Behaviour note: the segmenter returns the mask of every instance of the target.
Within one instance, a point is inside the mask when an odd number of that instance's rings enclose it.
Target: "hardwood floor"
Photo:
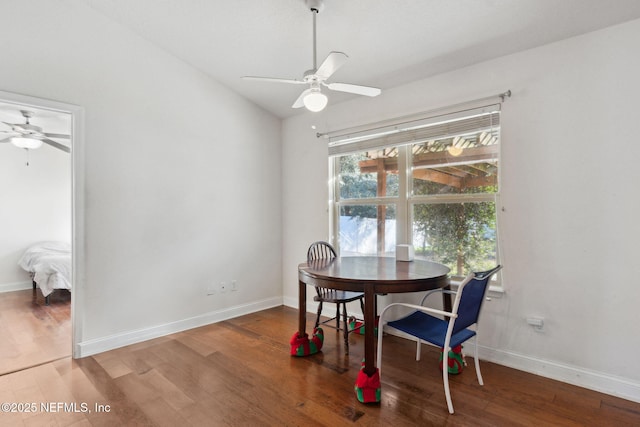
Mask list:
[[[272,309],[73,361],[66,358],[0,377],[0,402],[36,403],[35,413],[0,413],[0,425],[109,426],[122,425],[179,426],[337,426],[350,425],[383,426],[615,426],[640,425],[640,404],[601,394],[486,362],[481,362],[485,385],[478,386],[472,365],[459,375],[451,377],[452,395],[456,413],[448,415],[435,349],[424,347],[421,362],[414,362],[414,343],[391,336],[385,338],[382,404],[366,405],[357,402],[353,388],[363,355],[363,337],[351,334],[349,356],[343,355],[342,335],[327,329],[322,353],[304,358],[289,357],[289,340],[296,329],[298,311],[284,306]],[[53,406],[58,412],[51,412],[51,402],[61,402]],[[315,317],[310,314],[308,320],[311,325]]]
[[[51,361],[71,355],[71,348],[70,293],[64,290],[56,290],[50,297],[50,306],[45,305],[44,298],[39,290],[23,290],[11,292],[0,293],[0,349],[0,375]]]

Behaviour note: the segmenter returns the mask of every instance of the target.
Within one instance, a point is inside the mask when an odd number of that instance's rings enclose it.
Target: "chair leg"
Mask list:
[[[376,362],[376,366],[378,369],[378,373],[381,379],[382,354],[383,336],[384,335],[383,330],[383,320],[381,315],[378,327],[377,342]],[[383,312],[384,315],[384,309]]]
[[[321,314],[323,306],[323,302],[321,301],[320,300],[318,307],[316,320],[315,324],[314,329],[318,327],[319,326]]]
[[[454,414],[454,411],[450,394],[450,390],[448,378],[448,353],[450,352],[446,349],[443,353],[443,381],[446,400],[448,408],[450,414]]]
[[[348,336],[349,332],[348,327],[348,321],[347,314],[346,303],[342,303],[343,309],[343,318],[344,332],[345,350],[345,354],[349,354],[349,343]]]
[[[474,338],[474,362],[477,378],[480,385],[483,385],[483,380],[480,369],[478,353],[477,336],[477,334]]]

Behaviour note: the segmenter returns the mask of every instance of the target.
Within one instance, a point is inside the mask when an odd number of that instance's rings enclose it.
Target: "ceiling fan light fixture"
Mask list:
[[[305,72],[302,80],[293,79],[252,76],[243,76],[242,79],[256,80],[301,85],[310,85],[297,98],[291,107],[296,108],[306,107],[309,111],[316,112],[322,111],[328,103],[328,97],[320,91],[320,87],[324,85],[328,90],[372,97],[378,96],[382,90],[378,88],[344,83],[326,82],[345,63],[348,57],[344,52],[331,51],[322,63],[318,66],[317,62],[316,19],[317,14],[323,9],[325,0],[302,0],[311,12],[313,20],[313,68]]]
[[[463,149],[464,148],[452,145],[446,148],[449,154],[455,157],[462,155]]]
[[[305,106],[309,111],[316,112],[322,111],[326,106],[328,102],[328,97],[324,94],[318,90],[312,90],[304,97],[303,102]]]
[[[38,139],[26,137],[13,137],[10,141],[13,145],[19,148],[32,149],[36,149],[42,146],[43,141]]]

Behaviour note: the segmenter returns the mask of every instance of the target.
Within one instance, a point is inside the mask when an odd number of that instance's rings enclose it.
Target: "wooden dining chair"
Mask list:
[[[316,296],[314,296],[314,301],[318,302],[318,307],[315,325],[316,329],[319,325],[325,325],[339,331],[343,330],[345,346],[345,354],[349,354],[349,343],[348,336],[350,332],[357,331],[358,328],[349,330],[347,307],[346,304],[353,301],[359,301],[363,314],[364,312],[364,293],[358,292],[346,291],[320,287],[316,286]],[[309,247],[307,255],[307,261],[310,262],[320,259],[333,259],[337,257],[336,251],[329,243],[322,241],[316,241]],[[336,304],[336,315],[327,320],[321,321],[321,316],[324,303],[331,303]],[[329,323],[335,320],[335,327]],[[339,325],[342,317],[343,326]]]
[[[491,277],[503,267],[499,265],[489,271],[470,273],[458,287],[457,291],[440,289],[429,292],[424,296],[420,305],[401,303],[393,303],[384,308],[380,316],[380,325],[383,325],[383,319],[388,309],[403,306],[413,310],[410,314],[394,321],[390,321],[385,325],[403,332],[415,338],[417,343],[416,360],[420,360],[420,353],[421,343],[425,342],[440,347],[443,351],[442,355],[443,379],[446,400],[449,412],[454,413],[450,392],[448,379],[449,371],[449,352],[463,343],[477,335],[478,321],[480,310],[484,301]],[[429,295],[440,292],[451,293],[456,295],[451,312],[422,306]],[[478,344],[474,342],[474,361],[478,384],[483,385],[478,356]],[[381,375],[383,328],[379,328],[377,356],[378,369]]]

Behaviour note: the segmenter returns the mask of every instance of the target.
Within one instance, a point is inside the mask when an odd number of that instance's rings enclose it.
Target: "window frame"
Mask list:
[[[340,251],[339,227],[340,207],[345,206],[370,205],[387,205],[394,204],[396,208],[396,244],[414,244],[413,237],[414,206],[420,204],[467,203],[492,202],[495,208],[496,262],[500,263],[501,258],[499,205],[501,186],[501,177],[502,137],[501,132],[502,124],[498,121],[497,125],[498,141],[498,147],[496,159],[498,165],[497,180],[497,191],[493,193],[479,193],[459,194],[417,195],[413,194],[412,152],[411,147],[421,141],[406,141],[398,144],[398,138],[394,137],[390,144],[372,145],[367,140],[366,136],[367,131],[360,131],[353,139],[353,143],[349,142],[349,135],[341,140],[330,142],[334,149],[329,151],[329,214],[330,241]],[[388,147],[398,147],[398,181],[399,187],[397,196],[390,196],[350,199],[340,199],[340,174],[339,157]],[[504,291],[501,274],[497,274],[489,287],[492,296],[500,296]],[[373,124],[370,131],[374,138],[380,141],[384,141],[385,137],[376,136],[375,131],[382,128]],[[491,104],[479,108],[492,108],[498,106],[493,110],[501,117],[501,104]],[[462,110],[451,114],[453,118],[462,117],[471,110]],[[451,284],[455,287],[460,282],[452,277]],[[429,118],[421,118],[423,122],[434,122]]]

